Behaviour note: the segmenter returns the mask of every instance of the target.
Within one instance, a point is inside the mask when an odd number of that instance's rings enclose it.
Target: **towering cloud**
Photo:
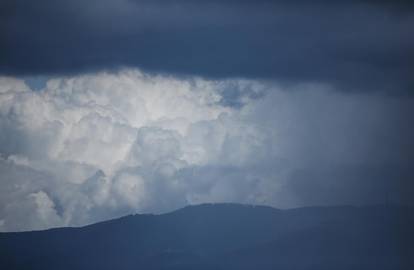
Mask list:
[[[76,76],[50,78],[43,89],[33,90],[22,79],[7,77],[0,78],[0,231],[36,229],[67,225],[81,225],[133,212],[163,212],[191,203],[227,201],[289,207],[313,204],[378,203],[390,198],[394,202],[408,202],[400,190],[410,186],[413,146],[410,140],[414,134],[410,117],[413,106],[412,99],[390,98],[356,93],[351,95],[335,91],[328,85],[296,84],[287,88],[272,82],[253,80],[208,80],[195,77],[181,78],[164,75],[153,75],[132,69],[127,69],[114,73],[102,72]]]
[[[184,169],[211,164],[230,165],[248,162],[255,149],[263,143],[259,130],[245,124],[234,108],[222,105],[223,100],[218,89],[231,85],[238,88],[244,82],[216,82],[197,79],[182,80],[169,77],[151,76],[130,70],[114,74],[103,73],[69,78],[58,78],[48,81],[46,88],[39,91],[33,91],[20,80],[5,78],[1,79],[0,147],[2,170],[2,206],[0,211],[3,229],[24,229],[58,225],[82,224],[133,210],[148,211],[161,211],[184,205],[190,200],[191,192],[178,174]],[[233,153],[227,154],[224,147],[232,147]],[[251,136],[254,141],[248,141],[246,136]],[[233,147],[234,142],[241,147]]]

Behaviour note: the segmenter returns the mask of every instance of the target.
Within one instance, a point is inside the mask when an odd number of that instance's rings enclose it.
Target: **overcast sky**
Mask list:
[[[414,154],[414,8],[412,1],[328,0],[309,1],[233,0],[214,1],[186,0],[101,0],[81,1],[45,0],[39,1],[7,0],[0,4],[0,231],[34,230],[60,226],[79,226],[132,213],[162,213],[190,204],[209,202],[233,202],[269,205],[280,208],[320,205],[357,205],[390,203],[413,204]]]

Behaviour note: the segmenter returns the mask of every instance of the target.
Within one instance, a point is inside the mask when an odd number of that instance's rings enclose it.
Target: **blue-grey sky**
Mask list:
[[[334,1],[235,0],[213,1],[190,0],[152,1],[143,0],[41,1],[6,0],[0,2],[0,231],[26,230],[71,225],[81,225],[134,212],[164,212],[189,204],[208,202],[234,202],[269,205],[282,208],[317,205],[399,203],[412,204],[414,145],[414,6],[411,1],[338,0]]]

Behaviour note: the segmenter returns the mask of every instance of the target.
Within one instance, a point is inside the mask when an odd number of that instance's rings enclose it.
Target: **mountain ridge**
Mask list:
[[[0,266],[5,269],[178,269],[251,269],[257,266],[264,269],[414,269],[414,239],[414,208],[401,206],[365,206],[309,207],[282,210],[266,206],[227,204],[204,204],[186,207],[164,214],[136,214],[81,227],[56,228],[40,231],[0,233]],[[71,261],[68,265],[62,262]]]
[[[131,217],[144,216],[157,216],[170,215],[179,212],[186,211],[191,209],[195,209],[209,207],[242,207],[255,209],[259,208],[277,211],[291,211],[289,212],[298,211],[308,210],[337,209],[383,209],[387,208],[398,209],[409,209],[414,212],[414,206],[408,205],[403,205],[393,204],[389,205],[383,204],[361,205],[338,205],[330,206],[320,205],[299,207],[289,208],[278,208],[266,205],[245,204],[235,203],[202,203],[198,204],[187,205],[183,207],[173,210],[169,212],[157,213],[133,213],[124,215],[114,218],[100,221],[84,225],[76,226],[71,226],[53,227],[45,229],[34,230],[20,231],[8,231],[4,232],[0,231],[0,234],[13,233],[17,233],[38,232],[55,230],[64,229],[72,229],[83,228],[97,225],[102,223],[106,223],[114,221]]]

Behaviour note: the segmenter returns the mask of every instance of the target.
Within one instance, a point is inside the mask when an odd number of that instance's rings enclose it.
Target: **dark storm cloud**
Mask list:
[[[214,202],[235,202],[270,205],[281,208],[313,205],[390,203],[414,204],[414,142],[414,91],[414,1],[334,0],[281,0],[277,1],[255,0],[168,0],[134,0],[42,1],[4,0],[0,5],[0,230],[46,228],[51,226],[80,225],[133,212],[162,212],[191,203]]]
[[[231,1],[185,1],[181,0],[167,1],[53,1],[49,0],[37,1],[8,0],[2,2],[0,23],[2,39],[0,47],[0,72],[15,75],[22,74],[31,75],[56,73],[63,74],[131,66],[139,67],[147,71],[197,75],[211,78],[232,77],[267,78],[289,82],[306,81],[333,83],[344,89],[386,90],[390,93],[408,93],[414,84],[414,26],[413,5],[411,1],[377,1],[365,0],[343,1]]]

